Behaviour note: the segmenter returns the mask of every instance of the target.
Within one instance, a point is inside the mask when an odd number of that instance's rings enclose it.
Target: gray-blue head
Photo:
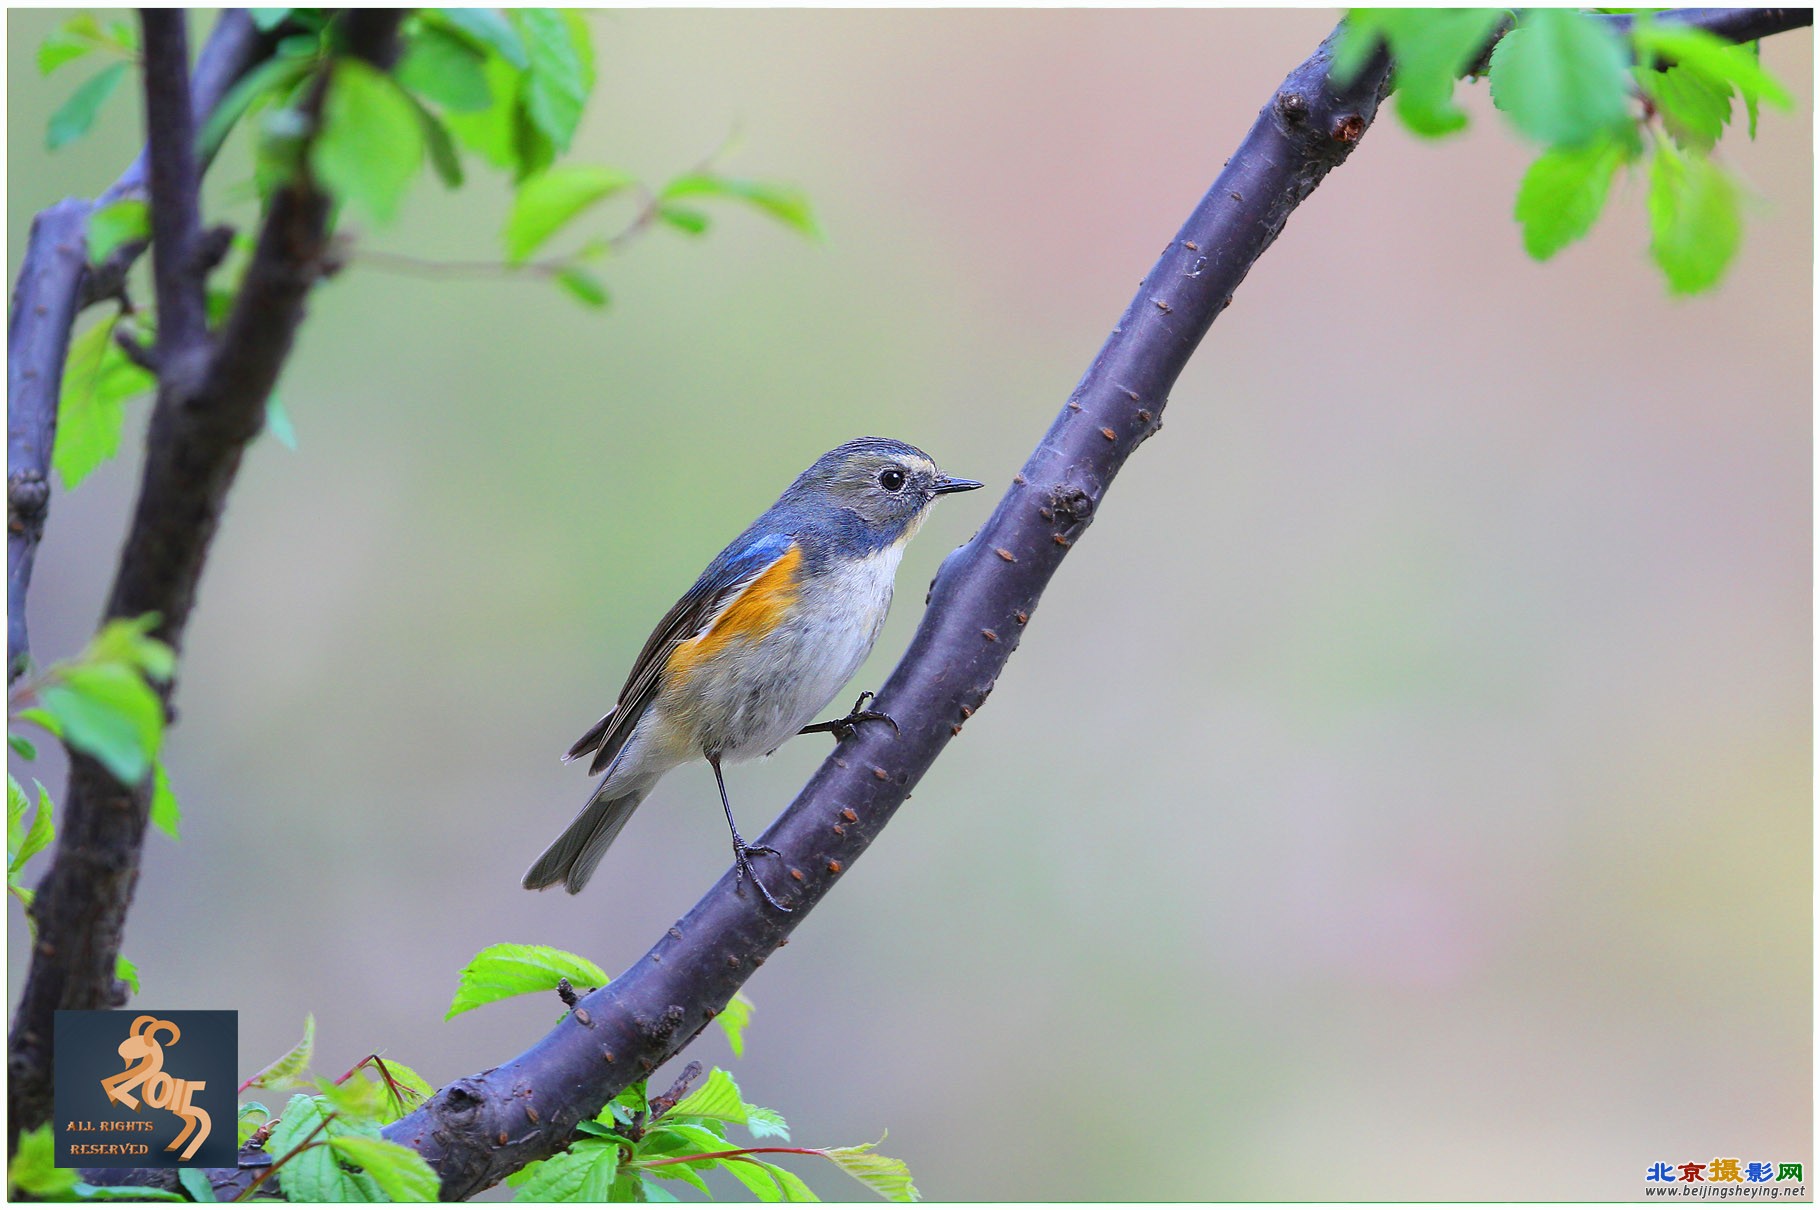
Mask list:
[[[909,538],[919,528],[931,503],[940,495],[977,489],[982,483],[945,476],[927,454],[908,443],[880,437],[863,437],[848,442],[822,456],[791,485],[778,502],[781,507],[806,506],[823,515],[836,510],[852,515],[876,545],[891,545]]]

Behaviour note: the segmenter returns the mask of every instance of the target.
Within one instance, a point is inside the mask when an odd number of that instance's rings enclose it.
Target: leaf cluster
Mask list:
[[[1738,99],[1746,110],[1750,138],[1755,138],[1760,103],[1789,109],[1793,98],[1759,63],[1756,46],[1732,45],[1708,32],[1639,15],[1625,28],[1573,8],[1525,9],[1497,44],[1486,69],[1493,103],[1520,134],[1544,147],[1519,183],[1514,211],[1526,252],[1544,261],[1591,231],[1620,171],[1636,168],[1647,174],[1651,254],[1672,294],[1698,293],[1717,286],[1740,246],[1743,188],[1713,156]],[[1429,138],[1463,129],[1467,115],[1452,102],[1456,79],[1479,62],[1485,45],[1508,16],[1508,9],[1353,9],[1333,60],[1336,79],[1352,79],[1380,44],[1392,55],[1397,115],[1411,131]]]

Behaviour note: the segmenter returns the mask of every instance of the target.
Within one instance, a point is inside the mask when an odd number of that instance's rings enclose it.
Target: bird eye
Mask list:
[[[894,467],[883,469],[878,475],[878,483],[888,491],[895,492],[900,490],[906,482],[906,475],[901,469]]]

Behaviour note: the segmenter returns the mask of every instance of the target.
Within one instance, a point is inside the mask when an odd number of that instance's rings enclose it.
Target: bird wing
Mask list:
[[[654,629],[635,661],[613,709],[597,723],[564,755],[565,763],[594,752],[589,774],[598,774],[611,764],[654,699],[670,655],[677,646],[703,633],[723,610],[794,547],[794,540],[789,534],[770,534],[753,539],[744,535],[721,553]]]

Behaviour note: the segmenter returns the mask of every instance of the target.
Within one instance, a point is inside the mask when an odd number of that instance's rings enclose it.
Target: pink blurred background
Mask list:
[[[759,1008],[734,1075],[812,1146],[888,1138],[931,1199],[1634,1199],[1650,1164],[1727,1157],[1812,1164],[1812,36],[1805,30],[1764,43],[1764,62],[1798,98],[1721,152],[1752,189],[1743,254],[1716,296],[1671,301],[1647,258],[1642,182],[1624,184],[1589,240],[1542,267],[1524,256],[1509,209],[1528,155],[1473,86],[1467,134],[1428,144],[1385,119],[1291,220],[1184,374],[1164,418],[1052,585],[991,701],[859,868],[746,987]],[[728,169],[803,185],[828,233],[812,245],[754,216],[728,212],[701,243],[655,236],[605,267],[613,310],[588,314],[541,282],[425,281],[355,264],[321,291],[281,387],[300,449],[262,440],[249,455],[200,592],[168,760],[187,813],[183,843],[153,837],[127,939],[150,1007],[240,1009],[246,1070],[285,1050],[313,1010],[326,1074],[380,1047],[439,1082],[498,1063],[549,1027],[555,1004],[514,1001],[441,1022],[460,965],[491,941],[547,942],[626,966],[722,872],[726,839],[705,767],[669,778],[580,898],[520,892],[517,878],[587,792],[554,758],[605,708],[649,627],[713,553],[820,451],[861,432],[901,436],[996,490],[1011,478],[1149,267],[1278,82],[1331,29],[1336,11],[634,11],[591,14],[601,81],[573,157],[663,178],[740,131]],[[9,12],[9,274],[35,209],[107,185],[137,144],[127,88],[87,142],[50,156],[42,125],[81,71],[39,80],[30,56],[58,13]],[[29,608],[41,661],[76,650],[95,623],[135,484],[144,405],[130,410],[127,454],[54,503]],[[461,194],[421,181],[400,223],[360,242],[432,258],[496,257],[507,189],[473,161]],[[896,612],[854,690],[879,684],[914,628],[933,567],[990,509],[982,493],[945,503],[907,556]],[[806,739],[730,779],[743,825],[758,832],[828,750]],[[238,140],[211,180],[211,217],[248,221]],[[863,1195],[836,1173],[802,1170],[824,1197]],[[8,977],[16,1000],[26,954],[14,909]],[[59,764],[14,767],[62,792]]]

